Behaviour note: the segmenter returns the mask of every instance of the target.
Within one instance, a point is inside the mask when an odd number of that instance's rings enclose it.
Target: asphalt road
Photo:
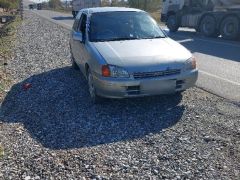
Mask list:
[[[220,38],[214,39],[202,37],[198,34],[193,31],[186,29],[180,29],[178,33],[170,34],[170,37],[177,41],[190,50],[194,55],[197,59],[197,62],[199,70],[199,78],[197,82],[197,86],[203,89],[215,94],[233,101],[240,102],[240,42],[227,41]],[[73,19],[71,14],[67,14],[58,12],[44,10],[38,11],[34,10],[34,12],[41,16],[70,30],[73,23]]]

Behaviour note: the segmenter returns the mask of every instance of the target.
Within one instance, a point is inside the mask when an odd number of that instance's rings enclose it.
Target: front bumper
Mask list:
[[[163,77],[147,79],[142,79],[138,80],[131,78],[127,79],[109,78],[94,75],[94,81],[96,92],[99,96],[110,98],[121,98],[136,97],[156,95],[165,94],[172,94],[177,92],[182,91],[194,86],[197,80],[198,76],[198,70],[191,70],[193,71],[186,72],[179,75]]]

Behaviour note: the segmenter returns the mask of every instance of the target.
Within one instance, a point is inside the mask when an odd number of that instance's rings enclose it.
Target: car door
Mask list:
[[[79,65],[79,58],[80,56],[78,47],[77,43],[78,45],[79,40],[75,38],[75,35],[79,34],[78,29],[79,29],[80,19],[82,13],[80,11],[76,18],[74,22],[71,34],[70,42],[70,46],[73,58],[74,58],[76,63]]]
[[[79,30],[82,35],[82,42],[79,43],[78,41],[77,46],[79,50],[80,48],[81,57],[79,58],[80,60],[80,65],[79,65],[83,73],[86,75],[85,68],[85,64],[88,63],[90,65],[89,59],[90,61],[91,57],[89,50],[90,48],[89,49],[88,32],[88,28],[87,24],[89,24],[87,14],[83,12],[80,19]]]
[[[79,29],[80,33],[81,31],[82,37],[82,42],[78,43],[79,49],[81,49],[81,50],[80,54],[81,52],[80,64],[82,72],[85,73],[85,64],[88,56],[88,52],[86,50],[87,34],[87,15],[86,13],[82,13],[80,20]]]
[[[87,16],[86,14],[82,12],[83,13],[79,14],[78,13],[79,21],[76,22],[76,26],[74,28],[72,32],[72,40],[73,48],[72,46],[73,52],[73,56],[74,54],[75,61],[79,66],[82,72],[84,72],[84,60],[85,48],[86,32],[86,26]],[[78,38],[74,38],[76,37],[80,37],[81,35],[81,40]]]

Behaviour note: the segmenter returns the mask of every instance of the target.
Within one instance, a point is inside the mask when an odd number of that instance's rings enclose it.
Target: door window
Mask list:
[[[86,14],[82,14],[80,20],[79,26],[78,27],[78,31],[85,35],[86,28],[87,16]]]

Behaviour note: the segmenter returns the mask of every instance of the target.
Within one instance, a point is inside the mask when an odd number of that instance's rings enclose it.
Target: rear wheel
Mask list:
[[[240,33],[240,23],[238,18],[233,16],[231,16],[226,18],[222,21],[220,31],[223,38],[229,40],[234,40],[238,38]]]
[[[172,32],[177,32],[179,28],[179,26],[176,15],[170,15],[167,20],[167,26],[171,33]]]
[[[217,37],[219,36],[219,32],[217,30],[217,23],[214,17],[210,15],[207,15],[201,20],[200,29],[201,34],[205,35],[203,36],[212,37]]]
[[[87,74],[88,84],[89,90],[88,88],[91,100],[94,104],[97,104],[101,102],[102,100],[102,98],[96,94],[96,90],[93,80],[93,76],[90,69],[88,67]]]

